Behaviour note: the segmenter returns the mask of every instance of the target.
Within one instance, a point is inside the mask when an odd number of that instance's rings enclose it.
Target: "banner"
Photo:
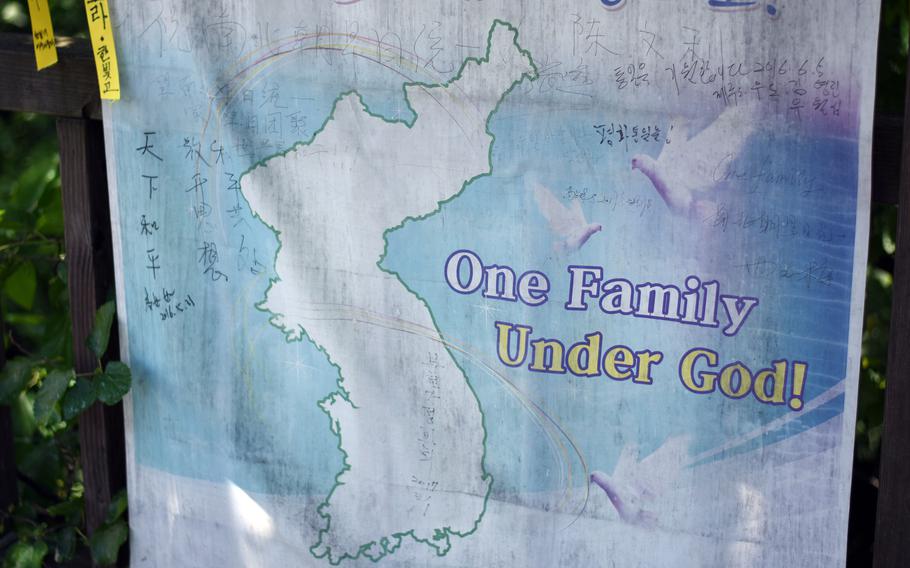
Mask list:
[[[119,49],[121,101],[103,106],[112,201],[120,327],[135,380],[126,406],[132,563],[137,566],[690,566],[831,566],[844,564],[857,391],[869,208],[870,158],[878,4],[849,1],[590,0],[567,2],[325,0],[112,2],[110,20]]]

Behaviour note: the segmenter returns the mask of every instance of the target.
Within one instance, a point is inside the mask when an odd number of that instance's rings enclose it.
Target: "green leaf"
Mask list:
[[[75,378],[74,370],[59,370],[55,369],[48,374],[43,381],[35,397],[34,406],[34,415],[37,422],[42,426],[46,425],[53,413],[55,406],[65,393],[71,380]]]
[[[31,437],[38,426],[34,416],[33,402],[26,392],[20,392],[19,396],[12,401],[10,405],[11,410],[14,436],[26,439]]]
[[[118,492],[113,498],[108,508],[107,515],[105,522],[107,524],[111,524],[121,518],[128,506],[128,502],[126,490],[125,489]]]
[[[62,282],[66,283],[68,278],[68,273],[67,266],[65,262],[58,262],[56,269],[56,275]]]
[[[91,381],[84,378],[80,377],[72,388],[64,395],[62,403],[63,419],[69,420],[80,414],[98,399],[96,385]]]
[[[43,560],[48,551],[48,545],[42,541],[31,543],[17,542],[9,549],[4,562],[4,568],[41,568]]]
[[[61,201],[54,199],[48,206],[44,208],[40,216],[36,221],[35,230],[48,237],[59,237],[63,236],[63,210]],[[44,195],[49,195],[53,192],[48,192]]]
[[[76,512],[82,513],[83,505],[83,501],[80,499],[71,499],[59,502],[46,508],[47,512],[53,516],[69,516]]]
[[[94,325],[90,335],[87,340],[87,344],[90,350],[99,358],[103,356],[107,349],[109,341],[111,328],[116,310],[115,304],[112,300],[103,305],[96,311]]]
[[[105,372],[99,376],[98,391],[98,398],[107,405],[113,405],[120,401],[129,390],[131,385],[131,372],[128,366],[119,361],[115,361],[107,364]]]
[[[60,468],[64,467],[61,461],[63,457],[53,438],[34,440],[29,444],[21,444],[17,457],[17,468],[25,477],[29,478],[49,494],[56,492],[57,480],[66,473]]]
[[[119,549],[128,538],[129,530],[128,526],[125,521],[120,520],[110,525],[105,525],[95,531],[90,540],[90,547],[93,560],[98,564],[104,566],[112,565],[116,562]]]
[[[36,271],[33,263],[26,261],[19,266],[6,280],[4,284],[4,291],[9,298],[27,310],[31,310],[33,305],[37,284]]]
[[[54,554],[54,559],[56,563],[60,564],[71,561],[75,553],[76,543],[76,533],[74,527],[64,527],[58,534],[56,540]]]
[[[6,363],[0,374],[0,404],[8,404],[17,397],[19,393],[27,387],[32,375],[31,370],[32,366],[29,360],[22,358],[17,358]]]

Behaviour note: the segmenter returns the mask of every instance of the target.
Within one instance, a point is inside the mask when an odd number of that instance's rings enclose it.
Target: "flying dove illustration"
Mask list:
[[[716,119],[696,135],[689,137],[689,125],[681,120],[672,137],[672,142],[665,144],[658,158],[642,154],[634,155],[631,162],[632,169],[641,171],[651,182],[672,212],[700,219],[710,216],[716,209],[716,204],[704,195],[717,184],[716,172],[724,161],[737,159],[757,124],[758,105],[754,102],[727,107]]]
[[[588,222],[585,217],[579,200],[573,200],[568,208],[562,204],[559,200],[548,188],[534,181],[529,181],[528,184],[532,189],[539,210],[547,221],[551,230],[559,239],[554,245],[554,250],[559,253],[570,253],[579,249],[596,233],[602,230],[602,225]]]
[[[656,524],[660,498],[678,477],[687,460],[689,442],[687,437],[681,436],[669,439],[653,453],[639,461],[639,452],[636,446],[625,446],[611,476],[599,471],[591,472],[590,481],[604,491],[622,520],[631,524],[652,527]]]

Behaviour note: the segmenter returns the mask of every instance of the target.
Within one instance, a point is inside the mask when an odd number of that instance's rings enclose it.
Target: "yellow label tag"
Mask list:
[[[29,0],[28,2],[37,67],[39,71],[58,62],[55,37],[52,25],[50,11],[47,0]]]
[[[107,0],[84,0],[100,90],[101,99],[120,100],[120,87],[119,74],[113,34],[110,21],[108,4]]]

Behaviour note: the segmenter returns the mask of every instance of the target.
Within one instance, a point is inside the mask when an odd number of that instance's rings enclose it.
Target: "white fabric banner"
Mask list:
[[[103,106],[117,259],[119,319],[135,383],[127,406],[131,552],[133,566],[643,566],[835,566],[845,559],[869,210],[870,158],[878,3],[834,0],[327,1],[111,0],[111,19],[119,52],[122,100]]]

